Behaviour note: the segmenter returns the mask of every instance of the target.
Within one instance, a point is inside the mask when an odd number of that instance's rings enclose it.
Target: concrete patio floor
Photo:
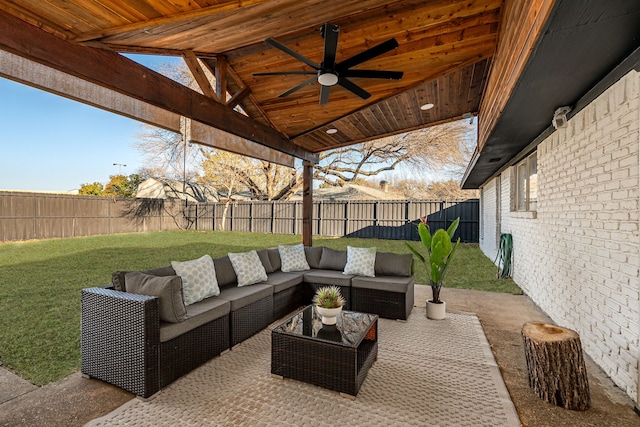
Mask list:
[[[618,389],[590,359],[586,359],[591,395],[592,407],[584,412],[566,410],[547,403],[537,398],[528,386],[527,374],[520,331],[523,324],[529,321],[551,321],[528,297],[458,289],[443,289],[442,295],[448,310],[477,313],[503,376],[505,383],[524,426],[640,426],[640,417],[633,410],[634,404],[622,391]],[[42,387],[35,387],[0,367],[0,426],[81,426],[92,419],[103,416],[132,398],[131,394],[97,380],[86,380],[76,373],[59,382]],[[415,300],[417,306],[423,306],[431,294],[429,287],[416,285]]]

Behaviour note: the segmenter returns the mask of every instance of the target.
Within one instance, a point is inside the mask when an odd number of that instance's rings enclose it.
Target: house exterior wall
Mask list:
[[[480,247],[489,258],[495,259],[498,247],[495,235],[497,223],[496,189],[500,178],[501,201],[500,232],[513,234],[513,279],[533,301],[559,325],[576,330],[580,335],[584,351],[607,373],[616,384],[639,404],[638,394],[640,346],[640,236],[639,232],[640,146],[640,73],[631,71],[568,121],[568,127],[559,129],[538,145],[537,149],[538,175],[538,212],[511,212],[513,166],[504,170],[499,177],[486,182],[482,189]]]

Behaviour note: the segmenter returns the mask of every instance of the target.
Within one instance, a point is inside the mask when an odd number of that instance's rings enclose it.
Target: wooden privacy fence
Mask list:
[[[453,201],[316,201],[313,205],[313,235],[328,236],[412,240],[419,240],[417,225],[420,217],[426,216],[432,231],[439,228],[446,228],[458,217],[462,218],[455,238],[460,237],[463,242],[479,242],[479,203],[478,199]],[[251,201],[229,203],[225,220],[225,230],[236,231],[285,234],[302,234],[302,202]],[[225,203],[209,203],[189,206],[186,211],[187,220],[198,230],[212,230],[220,228],[225,207]]]
[[[115,199],[111,198],[38,193],[0,192],[0,241],[10,241],[55,238],[178,229],[220,230],[225,203],[190,204],[186,206],[184,201],[153,199]],[[420,217],[426,216],[432,228],[446,228],[459,216],[461,220],[456,236],[465,242],[479,242],[479,203],[476,199],[462,201],[315,201],[313,207],[313,235],[391,239],[418,240],[416,225]],[[302,234],[302,202],[278,202],[252,201],[230,203],[226,215],[225,230],[263,233]]]
[[[184,202],[146,199],[140,200],[135,199],[64,195],[40,193],[0,192],[0,241],[10,241],[57,238],[163,230],[171,230],[184,228]]]

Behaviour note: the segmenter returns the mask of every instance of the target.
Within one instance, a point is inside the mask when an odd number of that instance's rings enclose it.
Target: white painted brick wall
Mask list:
[[[493,180],[482,189],[482,195],[480,203],[481,207],[481,223],[482,231],[479,243],[481,248],[486,255],[493,260],[495,260],[497,255],[496,234],[497,221],[496,220],[496,180]]]
[[[640,149],[640,73],[633,70],[570,120],[567,128],[557,130],[538,146],[538,204],[537,219],[510,211],[510,187],[512,168],[502,173],[501,232],[513,234],[514,250],[514,281],[558,324],[575,330],[580,334],[584,350],[600,365],[616,384],[638,403],[638,361],[640,357],[640,235],[639,231]],[[496,179],[484,184],[482,196],[483,233],[480,237],[480,247],[487,256],[493,260],[497,251],[495,238],[496,216],[495,195]]]

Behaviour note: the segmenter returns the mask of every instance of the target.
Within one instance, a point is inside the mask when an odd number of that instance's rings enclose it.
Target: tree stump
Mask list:
[[[550,403],[572,410],[587,410],[590,405],[590,398],[587,374],[579,336],[575,331],[542,322],[530,322],[523,325],[522,333],[528,373],[529,385],[540,398]]]

